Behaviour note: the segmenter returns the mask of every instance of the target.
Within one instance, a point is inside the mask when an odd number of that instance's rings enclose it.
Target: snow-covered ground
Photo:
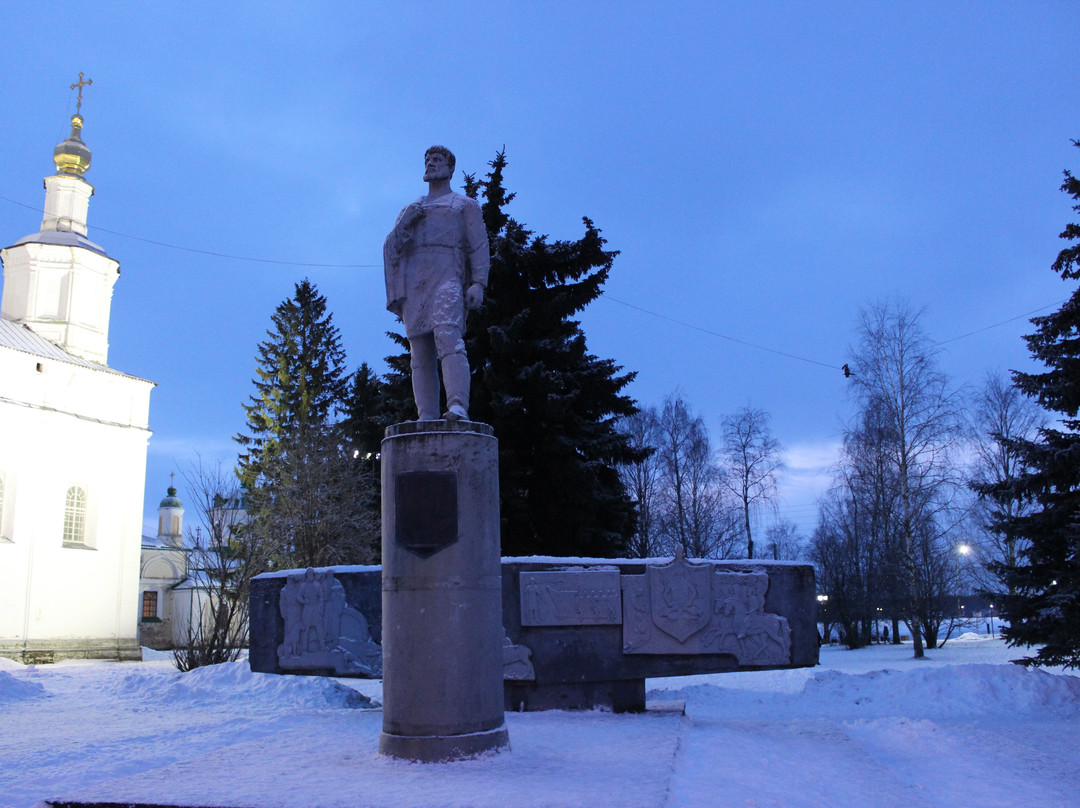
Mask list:
[[[649,680],[650,705],[685,701],[685,712],[656,710],[643,715],[555,712],[506,715],[513,752],[460,763],[427,766],[385,759],[376,754],[382,714],[369,703],[380,698],[380,682],[251,674],[244,662],[179,674],[162,654],[142,663],[74,663],[29,668],[0,659],[0,807],[27,808],[44,799],[290,808],[360,808],[364,806],[577,806],[888,807],[1080,806],[1080,677],[1008,665],[1019,653],[990,638],[965,635],[916,663],[909,646],[881,646],[855,651],[824,647],[821,665],[814,669]]]

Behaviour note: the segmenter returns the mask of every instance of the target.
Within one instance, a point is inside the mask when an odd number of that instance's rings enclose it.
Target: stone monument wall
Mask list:
[[[509,558],[501,560],[504,705],[509,710],[569,709],[603,707],[619,711],[645,709],[645,678],[723,672],[814,666],[818,660],[814,571],[810,565],[762,561],[698,561],[680,558],[627,560],[539,558]],[[286,632],[279,601],[288,576],[302,576],[303,570],[259,576],[253,583],[251,669],[260,672],[369,676],[377,674],[323,666],[286,667],[279,654]],[[350,608],[364,615],[373,643],[381,642],[380,572],[378,567],[334,569]]]
[[[645,709],[645,678],[810,666],[817,664],[816,597],[813,570],[809,565],[748,561],[743,562],[689,561],[678,556],[669,562],[660,559],[622,560],[503,559],[504,603],[520,603],[520,609],[504,608],[504,626],[510,643],[530,651],[533,671],[531,678],[503,678],[507,710],[575,709],[601,706],[620,711]]]

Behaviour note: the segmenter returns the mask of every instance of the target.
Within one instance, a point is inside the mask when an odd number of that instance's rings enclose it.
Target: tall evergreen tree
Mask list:
[[[1014,444],[1021,452],[1030,470],[1014,483],[1018,491],[1036,504],[1033,511],[999,524],[1001,531],[1012,530],[1029,543],[1018,566],[1002,570],[1007,586],[1016,594],[1006,598],[1006,638],[1012,645],[1041,646],[1035,656],[1024,659],[1023,664],[1080,666],[1080,442],[1080,286],[1057,312],[1031,319],[1036,331],[1025,338],[1031,354],[1048,369],[1039,373],[1014,372],[1013,377],[1018,388],[1061,417],[1061,428],[1043,427],[1035,440],[1017,440]],[[1060,252],[1051,268],[1065,281],[1080,280],[1080,223],[1069,223],[1059,236],[1072,244]],[[1073,197],[1073,210],[1080,213],[1080,181],[1066,170],[1061,190]],[[992,486],[984,492],[993,495]]]
[[[374,456],[379,453],[386,426],[394,422],[385,389],[386,383],[364,362],[351,378],[347,400],[344,404],[345,418],[343,425],[348,440],[354,451],[362,457]]]
[[[1004,593],[1014,594],[1005,580],[1009,570],[1017,566],[1027,542],[1009,527],[1013,517],[1028,513],[1034,508],[1031,499],[1021,496],[1014,482],[1027,471],[1025,457],[1015,446],[1017,439],[1034,440],[1048,421],[1045,411],[1036,402],[999,374],[988,374],[983,388],[973,402],[972,433],[971,441],[974,451],[970,487],[978,492],[992,489],[993,493],[982,494],[971,507],[972,534],[980,563],[971,568],[974,583],[982,591],[995,598]]]
[[[255,385],[256,392],[244,406],[250,434],[237,435],[235,439],[244,449],[239,462],[241,477],[246,487],[252,487],[266,473],[282,450],[283,441],[335,421],[347,390],[344,351],[324,298],[308,279],[296,284],[294,297],[283,301],[272,316],[273,327],[267,331],[267,339],[258,345]]]
[[[616,420],[636,412],[635,402],[622,391],[634,377],[612,361],[590,355],[580,323],[572,317],[599,296],[617,253],[606,250],[599,230],[586,217],[583,237],[573,241],[552,241],[534,234],[504,210],[514,197],[502,186],[507,157],[500,151],[485,179],[465,178],[467,194],[481,201],[493,259],[484,307],[469,316],[466,338],[472,374],[470,418],[492,424],[499,441],[502,547],[505,554],[591,555],[608,557],[625,553],[635,527],[635,509],[620,479],[616,465],[636,460],[640,454],[616,428]]]
[[[246,529],[252,541],[270,541],[284,548],[281,564],[300,566],[373,561],[378,531],[371,510],[370,476],[351,446],[340,420],[348,388],[344,350],[323,297],[307,279],[296,285],[294,297],[281,303],[272,317],[273,326],[258,349],[255,384],[256,392],[245,406],[249,432],[235,437],[243,448],[238,469],[252,519]]]
[[[417,418],[417,414],[411,382],[411,365],[408,340],[404,335],[394,332],[387,332],[387,335],[403,352],[385,357],[389,370],[382,379],[383,412],[387,425]],[[446,403],[444,390],[441,394],[441,405]]]
[[[387,426],[401,419],[395,418],[387,392],[387,382],[376,374],[363,362],[350,381],[348,397],[344,405],[345,415],[342,425],[347,451],[360,466],[363,474],[370,483],[366,488],[362,505],[377,524],[381,518],[381,443]]]

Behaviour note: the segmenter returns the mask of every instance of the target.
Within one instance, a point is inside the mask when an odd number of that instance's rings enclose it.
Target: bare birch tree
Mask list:
[[[896,540],[897,485],[895,472],[890,461],[892,433],[877,405],[859,412],[857,424],[845,432],[842,454],[833,475],[833,485],[820,504],[819,524],[812,539],[811,556],[817,566],[819,586],[828,594],[830,612],[844,628],[845,641],[852,649],[871,643],[873,626],[881,617],[892,617],[893,637],[899,642],[897,603],[907,605],[902,596],[908,587],[897,585],[900,568]]]
[[[953,523],[945,511],[952,506],[958,480],[952,456],[961,429],[959,395],[950,389],[947,378],[938,369],[935,349],[922,328],[919,315],[903,303],[877,303],[862,312],[858,329],[859,341],[850,364],[856,395],[863,408],[879,407],[892,436],[887,453],[896,475],[898,503],[898,535],[907,588],[906,618],[912,631],[915,658],[924,656],[922,616],[931,597],[925,572],[928,560],[937,557],[937,544],[945,540]]]
[[[1047,414],[1034,400],[1026,396],[999,374],[989,374],[974,402],[972,420],[972,441],[974,456],[970,484],[980,495],[972,511],[977,562],[974,573],[976,586],[988,592],[1015,594],[1015,588],[1006,584],[1011,571],[1015,571],[1027,543],[1014,528],[1016,519],[1031,512],[1034,504],[1019,495],[1019,479],[1032,470],[1017,442],[1033,440],[1048,422]]]
[[[648,407],[620,420],[618,430],[627,436],[631,447],[639,452],[639,460],[619,466],[619,473],[626,491],[636,504],[637,527],[630,543],[631,556],[646,558],[660,553],[658,500],[661,481],[660,459],[657,450],[660,431],[658,413],[654,407]]]
[[[662,512],[659,519],[660,533],[668,550],[680,544],[687,556],[722,558],[730,557],[734,538],[731,508],[725,500],[723,488],[723,474],[710,447],[707,429],[702,419],[692,413],[681,395],[675,394],[666,400],[659,416],[658,431],[658,456],[662,489],[658,501]]]
[[[775,560],[797,560],[801,557],[803,550],[803,538],[798,531],[798,527],[795,523],[785,520],[781,520],[769,526],[765,533],[765,557]]]
[[[245,531],[248,521],[239,480],[232,469],[225,469],[220,462],[209,466],[200,458],[183,473],[187,486],[187,497],[197,521],[194,532],[189,529],[187,539],[187,579],[183,582],[190,594],[189,614],[185,616],[186,635],[173,653],[178,669],[185,671],[203,666],[236,660],[248,643],[250,583],[253,577],[272,568],[283,547]]]
[[[340,564],[365,564],[378,562],[380,529],[377,515],[369,505],[375,485],[370,460],[354,455],[338,424],[310,425],[280,439],[273,465],[258,484],[245,492],[251,522],[245,532],[264,545],[273,545],[281,548],[281,566],[312,567]]]
[[[754,558],[753,524],[762,509],[773,504],[776,496],[778,475],[783,466],[780,443],[771,435],[768,413],[761,409],[746,407],[723,420],[723,454],[727,465],[725,483],[738,502],[742,512],[742,529],[747,558]]]

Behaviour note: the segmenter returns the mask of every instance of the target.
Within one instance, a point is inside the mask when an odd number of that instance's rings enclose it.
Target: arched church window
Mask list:
[[[86,538],[86,493],[84,489],[78,486],[72,486],[67,490],[65,507],[63,531],[63,543],[85,544]]]

